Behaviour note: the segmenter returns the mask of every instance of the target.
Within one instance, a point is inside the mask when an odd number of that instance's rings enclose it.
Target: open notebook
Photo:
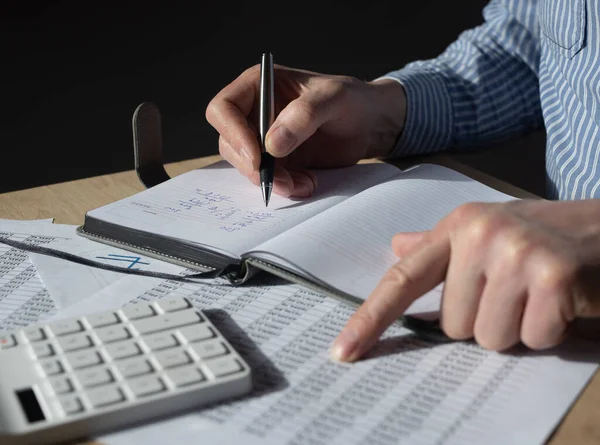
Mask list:
[[[223,161],[204,168],[188,172],[130,197],[88,212],[79,233],[85,236],[198,269],[237,266],[239,282],[243,282],[257,270],[264,270],[295,282],[359,303],[366,299],[387,269],[398,260],[391,249],[391,236],[402,231],[419,231],[432,228],[438,221],[460,204],[472,201],[503,201],[514,199],[448,168],[428,164],[420,165],[404,171],[385,163],[360,164],[346,168],[316,171],[318,182],[317,192],[310,199],[289,199],[274,195],[268,208],[264,207],[259,189]]]

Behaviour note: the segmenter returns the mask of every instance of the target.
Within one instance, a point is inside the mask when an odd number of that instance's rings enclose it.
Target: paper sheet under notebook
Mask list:
[[[0,243],[0,332],[38,322],[56,313],[60,307],[82,300],[111,283],[127,275],[80,265],[63,260],[41,255],[33,255],[33,262],[28,252]],[[80,255],[86,258],[109,262],[123,260],[134,267],[177,274],[186,269],[161,261],[133,255],[128,252],[88,240],[75,234],[76,226],[52,224],[52,220],[12,220],[0,219],[0,236],[16,241],[45,246]]]
[[[596,369],[599,356],[597,346],[582,342],[557,350],[536,354],[522,350],[509,354],[492,353],[470,343],[436,345],[423,341],[402,328],[391,328],[370,357],[356,364],[340,364],[328,360],[329,346],[352,312],[350,308],[329,298],[297,286],[269,281],[270,286],[212,287],[128,276],[82,303],[68,308],[60,317],[109,309],[131,302],[147,301],[169,296],[186,296],[205,309],[219,309],[227,313],[245,333],[240,336],[218,326],[253,368],[255,379],[253,396],[246,399],[101,437],[99,441],[107,445],[218,444],[396,444],[541,444],[546,440]]]
[[[13,239],[28,242],[42,244],[53,249],[73,254],[87,259],[128,269],[141,269],[150,271],[170,273],[175,275],[185,272],[185,268],[163,261],[130,252],[87,239],[76,234],[77,226],[60,224],[34,223],[24,221],[0,220],[0,232],[11,233],[18,237]],[[127,276],[125,274],[82,265],[72,262],[40,254],[31,254],[29,256],[50,295],[58,308],[64,308],[95,293],[113,282]],[[27,257],[27,253],[21,253]]]
[[[34,266],[30,261],[28,253],[0,243],[0,331],[4,331],[27,325],[50,316],[56,312],[55,304],[45,287]],[[26,221],[0,220],[0,232],[1,236],[20,241],[25,241],[34,244],[44,244],[51,243],[54,239],[47,237],[42,237],[30,234],[44,229],[42,227],[51,226],[52,220]]]

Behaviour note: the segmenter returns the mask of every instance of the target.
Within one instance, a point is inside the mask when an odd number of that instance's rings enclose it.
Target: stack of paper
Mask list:
[[[186,296],[205,309],[253,368],[255,389],[251,397],[98,438],[105,445],[174,443],[181,444],[212,443],[311,444],[382,444],[544,443],[596,369],[599,356],[595,347],[584,342],[573,342],[555,350],[535,354],[519,348],[504,354],[490,352],[468,342],[439,345],[426,342],[408,331],[393,326],[367,358],[355,364],[339,364],[328,360],[328,348],[353,309],[323,295],[273,279],[235,288],[221,281],[199,284],[132,276],[89,268],[53,258],[34,256],[32,265],[26,252],[0,245],[0,331],[50,318],[61,318],[120,306],[130,302],[151,300],[171,296]],[[173,266],[114,249],[77,237],[73,227],[40,222],[1,222],[0,235],[42,244],[99,260],[136,267],[180,273]]]

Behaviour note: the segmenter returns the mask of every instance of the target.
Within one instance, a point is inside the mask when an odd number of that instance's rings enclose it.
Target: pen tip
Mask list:
[[[263,200],[265,204],[265,207],[269,207],[268,206],[270,200],[272,188],[272,184],[262,184],[261,188],[262,192]]]

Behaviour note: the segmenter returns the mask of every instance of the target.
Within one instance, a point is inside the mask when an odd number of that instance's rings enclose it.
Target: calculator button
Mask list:
[[[185,299],[181,298],[172,298],[168,299],[163,299],[158,302],[159,306],[166,312],[172,312],[181,310],[188,309],[190,306],[189,302]]]
[[[95,331],[99,338],[102,343],[108,343],[120,340],[124,340],[130,338],[130,333],[125,327],[121,326],[112,326],[96,329]]]
[[[117,367],[124,377],[130,377],[145,374],[151,373],[153,369],[149,362],[145,359],[135,358],[116,362]]]
[[[205,363],[206,366],[215,377],[218,377],[226,375],[237,372],[242,370],[241,364],[232,356],[226,356],[208,360]]]
[[[180,366],[191,362],[189,355],[185,351],[178,349],[170,350],[157,352],[155,355],[156,358],[163,368],[170,368]]]
[[[90,337],[88,335],[76,334],[75,335],[65,336],[58,339],[59,344],[65,352],[91,347],[93,344]]]
[[[151,317],[156,314],[154,310],[151,306],[143,304],[134,304],[125,306],[122,310],[125,315],[128,319],[133,320],[143,318]]]
[[[148,348],[154,351],[177,346],[180,344],[175,337],[171,334],[163,333],[154,334],[145,336],[144,335],[143,339]]]
[[[124,395],[120,388],[116,387],[103,387],[90,390],[87,393],[89,399],[91,403],[94,407],[99,407],[113,404],[124,401],[125,399]]]
[[[180,332],[188,342],[193,342],[208,339],[214,337],[214,333],[207,325],[203,323],[198,324],[189,326],[179,329]]]
[[[83,331],[83,327],[79,321],[80,320],[66,320],[50,324],[50,328],[55,336],[60,336],[64,335]]]
[[[42,369],[46,376],[49,376],[59,374],[63,372],[63,367],[59,360],[45,360],[39,362]]]
[[[200,359],[205,359],[218,356],[223,355],[228,353],[227,349],[223,343],[217,339],[212,340],[204,341],[198,343],[194,343],[190,345],[193,351],[197,354]]]
[[[103,312],[99,313],[86,316],[86,318],[90,325],[95,328],[119,323],[119,320],[117,316],[114,312]]]
[[[178,387],[180,387],[204,381],[205,377],[204,376],[199,369],[194,366],[185,366],[187,367],[182,367],[168,371],[167,374],[173,383]]]
[[[133,326],[142,334],[146,334],[175,328],[183,326],[201,321],[200,315],[194,310],[185,310],[154,317],[149,319],[145,319],[133,322]]]
[[[94,350],[86,350],[88,351],[83,351],[66,354],[67,359],[71,365],[74,369],[78,369],[87,367],[103,363],[103,361],[99,354]]]
[[[132,379],[127,382],[130,388],[136,397],[140,397],[164,391],[166,388],[164,384],[161,379],[153,375]]]
[[[115,343],[106,346],[106,350],[111,357],[115,360],[142,354],[139,346],[135,342],[131,341],[125,341],[123,342]]]
[[[54,351],[52,346],[48,343],[39,343],[31,345],[31,346],[36,358],[40,359],[41,358],[48,357],[54,355]]]
[[[85,370],[77,372],[76,376],[82,386],[86,388],[108,383],[112,382],[114,380],[112,375],[110,371],[106,369],[102,368],[93,368],[91,369]]]
[[[16,342],[15,337],[11,334],[7,334],[9,335],[1,335],[0,338],[0,349],[7,349],[16,346]]]
[[[42,329],[38,327],[30,327],[23,329],[23,332],[27,338],[30,342],[35,342],[45,340],[46,336]]]
[[[56,377],[49,380],[51,385],[56,394],[61,394],[68,393],[73,391],[73,386],[69,378],[65,377]]]
[[[83,406],[79,397],[73,395],[68,396],[64,396],[59,399],[62,407],[66,414],[75,414],[83,411]]]

